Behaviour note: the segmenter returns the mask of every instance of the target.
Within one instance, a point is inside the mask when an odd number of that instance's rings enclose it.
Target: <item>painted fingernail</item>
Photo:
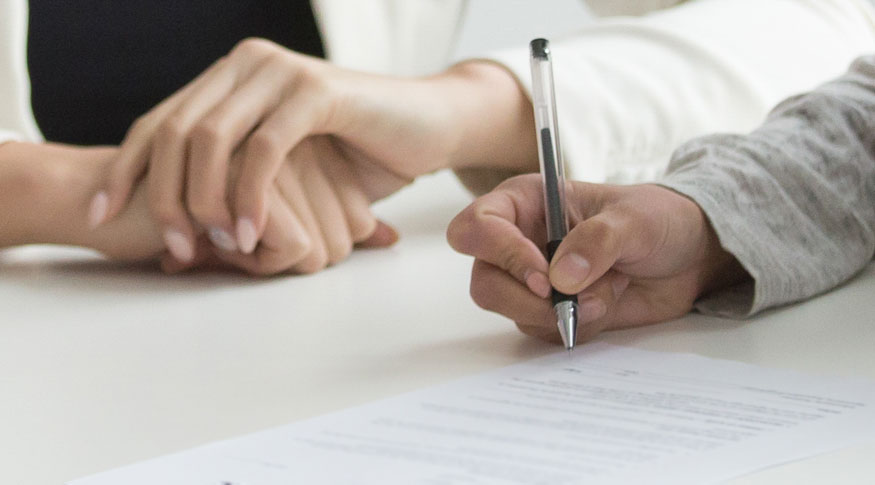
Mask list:
[[[585,280],[590,271],[590,264],[586,259],[577,254],[572,253],[562,257],[556,264],[554,271],[552,275],[554,284],[561,287],[573,287],[578,285]]]
[[[579,306],[579,312],[582,322],[590,322],[602,317],[606,313],[607,309],[604,303],[600,299],[593,297],[589,297],[582,300]]]
[[[549,298],[552,287],[548,278],[545,274],[535,271],[531,271],[525,278],[525,282],[528,287],[533,293],[542,298]]]
[[[108,197],[105,191],[101,191],[95,195],[91,202],[88,218],[90,228],[93,229],[97,227],[105,220],[108,209]]]
[[[164,241],[173,257],[182,262],[186,263],[191,262],[194,256],[193,246],[184,235],[180,231],[173,229],[167,229],[164,233]]]
[[[237,251],[237,244],[234,238],[226,231],[217,227],[210,227],[207,232],[210,240],[216,247],[226,252],[233,252]]]
[[[237,227],[237,236],[240,250],[245,254],[251,254],[254,250],[257,244],[257,234],[255,226],[252,220],[248,218],[242,218],[238,220]]]

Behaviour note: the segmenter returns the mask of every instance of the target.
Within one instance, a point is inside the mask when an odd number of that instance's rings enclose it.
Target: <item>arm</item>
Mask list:
[[[871,49],[875,29],[871,6],[867,0],[828,0],[820,2],[737,0],[695,0],[641,17],[603,19],[567,37],[552,39],[562,140],[571,177],[578,180],[624,183],[653,180],[662,173],[673,149],[688,139],[712,132],[746,132],[759,124],[772,106],[791,95],[809,90],[818,84],[841,74],[853,59]],[[523,48],[517,48],[496,54],[493,59],[507,67],[530,92],[528,56]],[[484,168],[459,172],[468,186],[481,193],[496,185],[504,176]]]
[[[537,244],[544,241],[543,204],[537,175],[512,178],[476,201],[452,221],[447,236],[454,248],[476,258],[470,287],[474,300],[483,307],[514,319],[523,331],[543,338],[557,336],[549,298],[550,284],[564,293],[578,295],[584,339],[606,329],[657,322],[685,314],[697,299],[699,309],[731,316],[749,315],[768,307],[806,298],[836,286],[868,264],[875,251],[875,56],[859,59],[844,77],[780,105],[760,128],[746,136],[720,135],[694,140],[677,151],[661,187],[651,185],[615,186],[570,182],[566,198],[573,227],[549,266]]]
[[[63,244],[93,248],[115,259],[136,260],[157,257],[163,250],[163,244],[157,234],[157,229],[146,211],[142,190],[137,191],[128,210],[116,220],[96,230],[89,229],[88,212],[90,199],[99,184],[115,150],[108,148],[75,148],[63,145],[8,142],[0,146],[0,218],[3,222],[0,232],[0,248],[29,244]]]
[[[766,123],[748,136],[713,136],[690,142],[675,154],[663,184],[695,200],[708,216],[724,248],[734,255],[752,277],[753,284],[720,293],[699,303],[699,308],[705,311],[736,316],[748,315],[769,307],[803,299],[835,287],[862,269],[872,258],[875,247],[875,55],[859,59],[844,77],[823,86],[809,94],[786,101],[773,111]]]

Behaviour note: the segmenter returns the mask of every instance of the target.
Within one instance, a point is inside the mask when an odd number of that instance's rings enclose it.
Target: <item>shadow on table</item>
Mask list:
[[[221,288],[235,286],[249,286],[263,284],[271,279],[255,278],[228,270],[199,270],[184,274],[168,275],[162,273],[156,263],[120,263],[74,253],[67,255],[60,251],[44,259],[34,258],[0,258],[0,285],[11,285],[38,290],[42,293],[58,292],[116,293],[162,293]]]

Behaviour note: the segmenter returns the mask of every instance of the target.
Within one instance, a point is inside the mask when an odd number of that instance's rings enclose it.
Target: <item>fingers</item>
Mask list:
[[[228,158],[235,147],[276,104],[287,86],[288,70],[282,62],[272,62],[280,56],[280,49],[266,41],[248,40],[239,44],[232,53],[138,122],[129,135],[109,190],[96,194],[91,209],[91,224],[97,225],[123,207],[132,186],[148,164],[150,196],[161,199],[152,201],[156,218],[165,226],[163,230],[171,252],[178,258],[190,258],[193,254],[194,239],[199,226],[204,228],[215,245],[228,252],[237,248],[233,219],[227,207],[226,197]],[[193,216],[195,226],[187,221]]]
[[[96,194],[92,202],[89,221],[93,228],[115,217],[125,206],[136,183],[145,172],[151,150],[151,143],[158,128],[192,93],[211,83],[224,74],[225,62],[221,59],[190,83],[159,104],[148,113],[136,120],[130,128],[121,145],[116,161],[111,167],[106,186]]]
[[[199,238],[196,245],[194,258],[189,262],[182,262],[177,259],[168,253],[163,254],[160,261],[160,267],[163,272],[167,274],[176,274],[184,272],[194,268],[203,269],[208,269],[218,267],[222,265],[222,261],[216,256],[213,246],[207,239]]]
[[[529,335],[554,342],[560,342],[556,316],[550,300],[533,294],[529,289],[502,269],[482,260],[475,260],[471,282],[471,297],[481,308],[501,314],[515,321],[520,330]],[[614,322],[614,315],[621,316],[618,308],[629,284],[629,279],[626,275],[610,272],[593,284],[586,293],[578,296],[581,316],[578,329],[578,343],[585,342],[611,326]]]
[[[217,246],[226,251],[237,250],[237,238],[228,236],[234,233],[234,223],[227,203],[226,190],[228,183],[229,162],[233,151],[252,130],[267,112],[273,109],[286,85],[290,70],[280,63],[268,60],[255,68],[253,74],[197,122],[189,134],[190,144],[186,198],[188,210],[199,224],[209,229],[210,234],[219,233]]]
[[[581,324],[588,324],[602,319],[610,312],[615,313],[615,305],[625,292],[631,281],[628,276],[614,271],[610,271],[590,285],[583,293],[578,295],[579,312]],[[607,325],[598,326],[599,330],[604,329]]]
[[[291,96],[283,101],[269,117],[248,137],[243,149],[244,159],[233,199],[233,207],[237,220],[238,232],[239,244],[242,251],[247,252],[253,249],[261,235],[266,219],[266,195],[280,168],[290,151],[300,143],[306,136],[314,133],[318,124],[319,112],[326,110],[320,102],[325,96],[308,87],[305,76],[301,75]]]
[[[314,264],[328,259],[318,249],[314,257],[312,244],[306,228],[296,213],[291,209],[290,204],[273,189],[270,194],[270,216],[265,227],[264,236],[256,250],[250,254],[235,252],[227,253],[221,252],[217,255],[224,261],[255,275],[270,275],[292,270],[303,261],[310,264]],[[310,225],[315,223],[309,220]]]
[[[360,243],[369,239],[374,235],[378,227],[378,223],[370,208],[371,201],[359,180],[348,163],[344,162],[341,154],[330,137],[318,137],[312,139],[314,144],[318,144],[322,148],[321,153],[327,154],[316,157],[320,167],[330,182],[334,193],[344,211],[344,215],[347,222],[349,233],[354,243]],[[397,242],[397,234],[393,228],[394,239],[391,243]]]
[[[476,259],[473,266],[471,279],[470,292],[472,299],[477,305],[486,310],[501,314],[515,321],[524,332],[542,338],[557,334],[556,317],[550,301],[533,293],[522,283],[507,273],[504,269],[483,260]]]
[[[394,245],[399,239],[399,233],[391,226],[382,221],[377,221],[377,225],[373,233],[364,240],[356,243],[356,247],[365,249],[370,248],[382,248]]]
[[[480,198],[453,219],[448,229],[447,238],[449,243],[457,251],[473,256],[505,271],[519,282],[525,285],[535,294],[543,298],[549,297],[550,285],[547,276],[548,266],[545,257],[532,239],[544,233],[531,228],[533,216],[543,206],[536,201],[540,200],[540,193],[531,191],[516,191],[510,189],[495,191]]]

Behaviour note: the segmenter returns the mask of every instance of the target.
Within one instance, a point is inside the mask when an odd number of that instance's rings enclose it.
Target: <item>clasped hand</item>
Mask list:
[[[90,222],[94,227],[107,223],[123,211],[139,183],[146,185],[149,209],[174,260],[164,267],[178,270],[203,261],[203,251],[212,245],[217,258],[259,275],[287,271],[309,273],[346,258],[355,244],[378,246],[390,244],[396,239],[393,229],[376,221],[369,204],[398,190],[419,175],[446,166],[454,145],[448,109],[429,82],[381,77],[344,70],[320,60],[301,55],[264,40],[246,40],[192,82],[136,121],[127,135],[103,185],[91,201]]]

